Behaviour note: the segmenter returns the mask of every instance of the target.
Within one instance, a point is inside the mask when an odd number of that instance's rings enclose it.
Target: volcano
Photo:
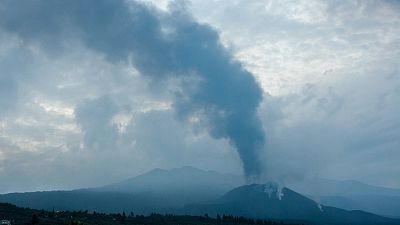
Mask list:
[[[185,207],[185,212],[189,214],[199,215],[200,214],[208,214],[212,216],[216,216],[220,214],[249,217],[263,219],[273,219],[299,223],[312,224],[400,224],[399,220],[382,217],[377,215],[358,210],[350,211],[328,206],[321,205],[314,201],[288,188],[281,188],[275,183],[270,182],[265,184],[254,184],[241,186],[230,191],[215,201],[205,204],[190,205]]]

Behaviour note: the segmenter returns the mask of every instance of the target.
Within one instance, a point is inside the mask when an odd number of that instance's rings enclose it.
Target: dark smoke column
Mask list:
[[[181,119],[187,119],[194,116],[199,117],[211,136],[215,138],[227,138],[237,150],[243,163],[244,172],[247,178],[257,177],[261,172],[262,166],[257,154],[264,144],[264,133],[260,122],[257,116],[257,108],[262,99],[262,91],[252,74],[245,70],[221,44],[218,33],[208,26],[197,22],[180,7],[172,7],[170,12],[161,12],[138,3],[130,1],[104,0],[70,0],[66,1],[36,0],[28,1],[0,0],[0,24],[1,28],[15,33],[26,42],[38,44],[48,51],[66,51],[65,44],[65,39],[78,40],[93,50],[100,52],[111,62],[119,62],[131,57],[134,65],[142,75],[151,78],[152,82],[166,81],[172,78],[180,80],[181,90],[176,93],[174,108]]]

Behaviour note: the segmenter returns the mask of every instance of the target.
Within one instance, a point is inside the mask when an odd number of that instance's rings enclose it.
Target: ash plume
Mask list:
[[[247,178],[257,177],[261,173],[262,165],[257,153],[264,145],[265,135],[257,114],[257,109],[262,99],[262,90],[251,73],[245,70],[241,64],[233,58],[232,54],[224,48],[220,41],[218,33],[208,26],[197,22],[183,9],[176,5],[167,12],[162,12],[148,6],[133,1],[101,0],[79,0],[57,1],[36,0],[28,1],[2,0],[0,4],[0,25],[2,29],[15,33],[25,42],[37,44],[46,50],[55,54],[59,51],[68,51],[68,40],[77,40],[89,48],[102,54],[111,62],[120,62],[129,58],[140,74],[147,77],[153,82],[177,78],[182,80],[180,91],[176,93],[174,108],[181,119],[188,120],[195,116],[201,119],[202,123],[212,137],[217,139],[226,138],[236,148],[243,163],[243,169]]]

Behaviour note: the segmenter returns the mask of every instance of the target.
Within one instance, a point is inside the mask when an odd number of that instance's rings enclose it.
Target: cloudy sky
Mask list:
[[[161,0],[93,1],[24,1],[0,0],[0,192],[63,189],[101,185],[127,178],[155,168],[170,168],[188,165],[200,168],[284,181],[316,177],[339,179],[353,179],[375,185],[400,188],[400,4],[396,1],[337,1],[201,0],[183,1]]]

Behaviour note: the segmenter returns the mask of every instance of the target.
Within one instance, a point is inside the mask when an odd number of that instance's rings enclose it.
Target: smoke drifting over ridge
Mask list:
[[[28,1],[20,1],[6,0],[0,2],[0,25],[4,29],[15,33],[25,41],[37,43],[45,49],[53,53],[67,50],[69,44],[76,40],[80,41],[90,48],[104,54],[110,62],[119,62],[131,58],[133,64],[141,75],[149,77],[152,83],[170,79],[179,79],[181,85],[176,94],[174,105],[177,114],[180,118],[188,121],[193,118],[200,120],[213,138],[227,138],[237,150],[243,163],[243,167],[246,177],[259,176],[262,170],[262,164],[258,157],[258,151],[264,145],[265,137],[261,124],[257,116],[257,109],[262,99],[262,91],[253,76],[241,66],[220,43],[218,33],[206,25],[197,23],[178,6],[166,13],[158,11],[138,3],[111,0],[63,1],[46,1],[42,0]]]

